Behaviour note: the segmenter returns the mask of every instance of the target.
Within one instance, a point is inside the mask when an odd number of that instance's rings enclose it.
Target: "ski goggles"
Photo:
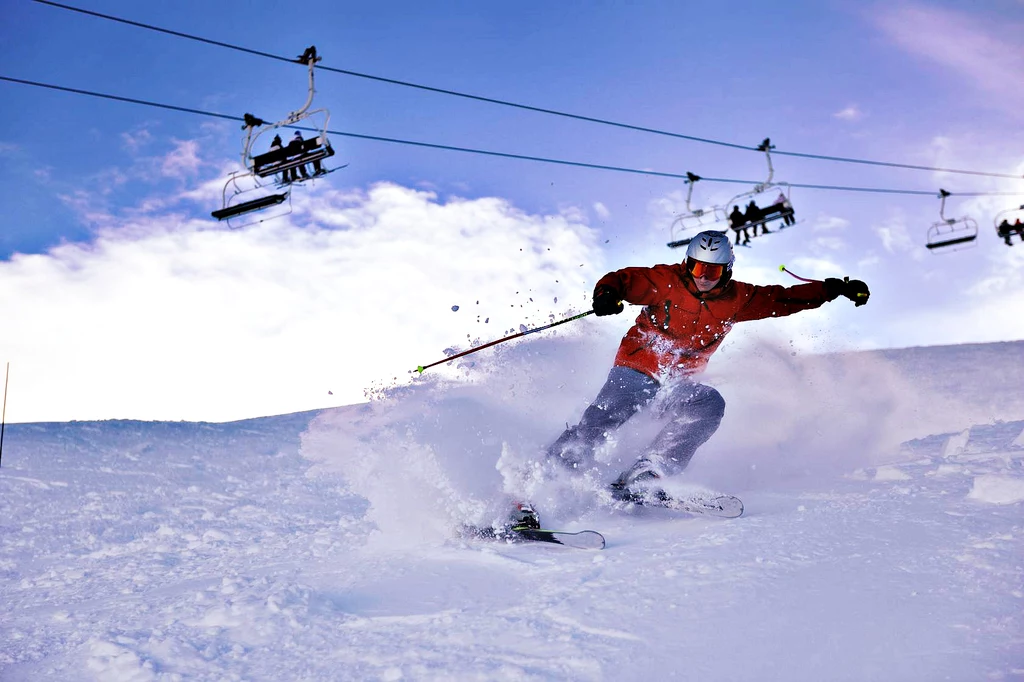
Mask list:
[[[689,273],[695,278],[701,278],[709,280],[715,280],[719,279],[723,276],[725,269],[725,265],[721,264],[706,263],[692,258],[687,258],[686,267]]]

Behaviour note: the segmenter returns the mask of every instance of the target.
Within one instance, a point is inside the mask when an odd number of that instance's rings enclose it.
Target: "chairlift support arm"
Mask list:
[[[764,183],[755,187],[755,191],[759,193],[771,186],[774,174],[774,169],[770,155],[770,151],[776,147],[770,143],[770,138],[766,137],[756,149],[765,153],[768,167],[768,177]]]
[[[261,119],[250,114],[245,115],[246,125],[242,127],[246,132],[242,154],[242,165],[248,168],[251,164],[253,146],[258,138],[265,132],[292,125],[303,119],[318,113],[324,116],[323,126],[319,128],[317,136],[321,144],[325,144],[326,139],[326,131],[329,126],[329,110],[321,108],[313,111],[309,111],[315,95],[315,77],[314,72],[316,63],[323,59],[317,53],[315,46],[309,46],[294,62],[308,66],[308,86],[307,99],[301,108],[291,112],[285,119],[269,125]]]
[[[311,105],[315,95],[314,78],[314,74],[315,64],[323,59],[317,55],[315,46],[311,46],[305,51],[303,55],[295,60],[299,63],[305,63],[308,67],[308,94],[307,99],[303,106],[299,109],[290,113],[286,120],[281,125],[289,125],[297,121],[304,115]]]
[[[691,202],[694,185],[703,178],[691,172],[687,171],[687,177],[688,191],[686,199],[686,209],[688,213],[695,213],[691,207]]]
[[[940,188],[939,195],[941,199],[940,208],[940,217],[942,221],[950,224],[955,221],[952,219],[947,219],[944,215],[944,210],[946,198],[952,194],[948,191]]]

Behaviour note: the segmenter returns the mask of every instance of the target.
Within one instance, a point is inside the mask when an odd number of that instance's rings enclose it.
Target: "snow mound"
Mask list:
[[[911,476],[905,473],[896,466],[892,465],[884,465],[878,467],[875,472],[874,479],[880,481],[895,481],[910,480]]]
[[[973,484],[967,498],[987,503],[1003,505],[1024,501],[1024,479],[1020,478],[994,474],[985,474],[974,477]]]

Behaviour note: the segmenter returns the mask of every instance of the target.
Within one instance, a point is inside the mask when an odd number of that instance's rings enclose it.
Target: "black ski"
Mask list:
[[[520,527],[512,527],[504,528],[465,526],[462,530],[461,537],[470,538],[501,541],[511,543],[536,542],[550,543],[579,549],[596,550],[605,549],[605,537],[597,531],[585,530],[576,532]]]

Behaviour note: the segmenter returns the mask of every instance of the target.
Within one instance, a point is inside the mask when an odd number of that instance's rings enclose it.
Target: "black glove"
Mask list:
[[[621,298],[621,293],[612,287],[604,285],[595,288],[593,299],[593,309],[596,316],[603,316],[617,314],[622,312],[624,308]]]
[[[833,278],[828,278],[824,280],[827,296],[832,300],[839,296],[843,296],[854,302],[856,307],[866,304],[870,295],[869,289],[865,282],[858,280],[850,280],[848,276],[843,279]]]

